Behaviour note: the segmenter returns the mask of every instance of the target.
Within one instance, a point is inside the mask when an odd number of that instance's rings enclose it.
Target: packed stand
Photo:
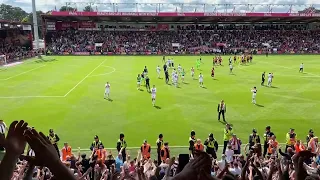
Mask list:
[[[178,26],[176,30],[172,31],[143,31],[118,29],[106,31],[83,31],[70,29],[52,32],[48,32],[46,37],[47,47],[47,51],[53,54],[73,54],[77,52],[88,52],[92,54],[108,53],[117,54],[149,54],[170,53],[181,54],[208,53],[230,53],[248,51],[256,53],[265,53],[270,51],[270,53],[320,53],[320,31],[307,30],[303,27],[291,28],[277,28],[273,27],[263,28],[258,26],[249,28],[232,26],[227,26],[221,27],[217,26],[203,27],[191,25],[191,26],[182,27]],[[95,43],[102,43],[102,46],[96,47]]]
[[[211,133],[203,143],[200,139],[196,139],[196,131],[191,131],[189,142],[189,154],[181,154],[177,157],[171,156],[169,143],[164,141],[164,135],[160,134],[155,147],[151,149],[151,145],[145,140],[138,152],[137,157],[132,157],[129,153],[125,139],[125,135],[121,132],[117,145],[117,153],[105,149],[103,143],[96,135],[90,149],[92,153],[88,155],[73,151],[67,142],[60,150],[57,145],[60,140],[59,136],[51,129],[48,136],[29,127],[25,121],[14,121],[9,128],[0,119],[0,148],[7,150],[0,164],[0,174],[1,180],[39,179],[44,180],[48,179],[79,180],[130,180],[181,180],[238,179],[275,179],[290,180],[319,179],[320,152],[318,146],[318,139],[311,129],[304,142],[297,139],[297,135],[292,128],[286,135],[286,146],[281,148],[274,133],[271,131],[271,127],[267,126],[264,135],[260,137],[254,128],[243,153],[241,147],[242,141],[235,135],[231,126],[227,124],[224,130],[222,155],[218,154],[218,142]],[[152,160],[151,154],[154,150],[159,158]],[[28,143],[27,153],[21,155],[25,148]]]
[[[22,33],[19,31],[13,31],[15,32],[7,33],[3,33],[0,37],[0,55],[5,55],[6,57],[6,62],[9,63],[16,61],[22,60],[28,58],[34,57],[36,55],[35,54],[32,49],[32,43],[28,38],[27,34]],[[4,61],[0,61],[0,65],[3,65]]]

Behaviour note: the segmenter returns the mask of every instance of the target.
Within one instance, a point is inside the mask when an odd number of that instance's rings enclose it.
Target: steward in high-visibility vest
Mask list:
[[[144,142],[141,146],[140,151],[141,149],[141,154],[144,160],[145,159],[149,159],[150,157],[151,150],[151,146],[147,143],[147,140],[144,140]]]
[[[313,130],[311,129],[310,128],[309,133],[306,138],[306,143],[308,144],[311,138],[315,137],[314,134]]]
[[[59,157],[60,157],[60,153],[57,143],[60,139],[57,134],[54,133],[53,129],[50,129],[49,131],[49,135],[47,137],[52,144],[55,148],[57,152]]]
[[[97,155],[98,160],[101,160],[104,164],[106,160],[106,151],[102,145],[101,146],[100,144],[99,149],[96,150],[95,155]]]
[[[296,144],[294,146],[295,152],[298,153],[301,151],[304,151],[305,150],[305,146],[302,144],[300,140],[297,140]]]
[[[191,134],[189,138],[189,151],[190,155],[193,155],[194,153],[194,146],[196,142],[196,140],[195,135],[196,135],[195,131],[192,130],[190,134]]]
[[[292,129],[291,127],[290,131],[286,134],[286,145],[285,152],[287,152],[287,148],[291,147],[294,151],[294,146],[296,142],[297,138],[296,132],[295,134],[293,127]]]
[[[218,144],[216,140],[214,139],[213,134],[214,133],[210,133],[209,136],[204,143],[204,144],[206,147],[206,152],[210,155],[215,159],[217,158],[216,151],[217,153],[218,148]]]
[[[66,141],[64,144],[64,146],[61,150],[61,159],[62,161],[66,161],[67,160],[67,156],[71,157],[72,155],[72,150],[71,145],[70,147]]]
[[[308,148],[311,148],[311,152],[313,153],[317,153],[318,145],[318,137],[315,137],[311,138],[308,144]]]
[[[199,151],[204,151],[204,145],[202,144],[200,139],[197,139],[197,141],[195,145],[194,146],[194,150]]]
[[[122,154],[123,162],[127,161],[126,160],[126,152],[127,144],[125,140],[124,141],[124,137],[125,137],[123,133],[121,133],[120,136],[120,138],[117,142],[117,149],[119,154]]]
[[[162,149],[164,145],[163,138],[163,134],[159,134],[157,141],[156,140],[157,148],[158,161],[158,165],[160,165],[162,161],[161,160],[161,153],[160,155],[161,149]]]
[[[271,131],[271,127],[269,126],[268,125],[265,129],[264,137],[263,156],[264,157],[266,156],[269,145],[268,145],[270,138],[275,134]]]
[[[255,129],[254,128],[251,135],[250,133],[249,140],[249,149],[251,150],[253,146],[259,143],[260,143],[260,138],[258,134],[257,135],[257,130]]]
[[[169,158],[170,160],[170,151],[168,146],[168,142],[166,142],[165,141],[164,146],[161,150],[160,155],[161,153],[161,158],[162,162],[165,162],[167,158],[168,159]]]
[[[226,124],[226,128],[224,130],[224,134],[223,138],[224,142],[223,150],[222,154],[226,154],[225,153],[226,148],[229,143],[229,142],[232,137],[233,133],[232,126],[231,128],[230,124]]]
[[[90,150],[93,151],[95,149],[99,149],[100,146],[103,146],[104,149],[104,145],[103,145],[102,141],[100,141],[98,136],[96,134],[94,137],[94,141],[92,143],[90,147]]]

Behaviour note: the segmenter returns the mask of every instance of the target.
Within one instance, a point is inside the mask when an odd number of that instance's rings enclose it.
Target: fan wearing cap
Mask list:
[[[126,160],[126,152],[127,144],[125,140],[124,141],[124,137],[125,137],[123,133],[121,133],[120,136],[120,138],[117,142],[117,149],[119,154],[122,154],[123,162],[127,161]]]
[[[104,146],[102,142],[103,141],[100,141],[98,136],[96,134],[94,137],[94,140],[91,145],[90,148],[91,151],[98,149],[99,149],[100,146],[103,146],[104,149]]]
[[[297,138],[297,137],[296,133],[295,133],[293,128],[290,128],[290,130],[286,135],[286,145],[285,152],[287,152],[287,150],[290,146],[294,151],[294,146],[296,142]]]
[[[189,152],[192,157],[194,153],[194,146],[196,142],[195,134],[196,136],[196,134],[194,130],[192,130],[190,134],[191,134],[189,138]]]
[[[144,140],[142,145],[141,146],[140,151],[141,149],[141,154],[144,160],[150,159],[151,148],[150,144],[147,143],[147,140]]]
[[[60,139],[58,135],[54,133],[53,129],[50,129],[49,131],[49,135],[47,137],[52,144],[55,148],[57,152],[59,157],[60,157],[60,151],[58,147],[57,143]]]
[[[213,134],[214,133],[210,133],[208,138],[205,140],[204,144],[206,147],[206,152],[210,155],[211,155],[213,159],[217,159],[217,157],[216,153],[218,149],[218,144],[216,140],[214,139]]]
[[[267,126],[265,130],[264,137],[264,146],[263,157],[265,157],[267,153],[269,145],[268,144],[268,143],[270,139],[274,134],[275,133],[271,132],[271,127],[269,126]]]
[[[162,149],[164,145],[163,138],[163,134],[159,134],[157,141],[156,140],[157,148],[158,161],[158,165],[162,164],[161,163],[161,153],[160,155],[161,149]]]
[[[259,143],[260,143],[260,138],[258,134],[257,135],[257,131],[258,130],[254,129],[252,130],[252,134],[250,134],[249,139],[249,149],[251,150],[253,146]]]
[[[306,142],[309,143],[310,139],[314,137],[315,137],[314,134],[313,130],[311,129],[310,128],[309,133],[306,138]]]

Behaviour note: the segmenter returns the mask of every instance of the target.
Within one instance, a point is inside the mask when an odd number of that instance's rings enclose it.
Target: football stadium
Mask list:
[[[23,179],[28,177],[39,179],[167,179],[196,179],[253,178],[264,179],[271,175],[280,180],[282,171],[289,175],[285,179],[319,178],[320,153],[318,146],[320,95],[320,59],[320,13],[313,6],[297,11],[295,5],[289,5],[288,11],[276,12],[268,5],[265,11],[255,11],[255,5],[170,4],[172,11],[163,8],[164,4],[96,4],[83,11],[67,3],[64,10],[53,10],[40,15],[39,23],[25,23],[6,20],[0,21],[1,40],[0,57],[0,131],[0,148],[3,158],[0,167],[0,177]],[[148,7],[149,11],[139,11],[139,6]],[[100,6],[106,6],[110,10],[100,11]],[[300,160],[305,162],[304,166],[297,164]],[[38,28],[44,39],[39,39]]]

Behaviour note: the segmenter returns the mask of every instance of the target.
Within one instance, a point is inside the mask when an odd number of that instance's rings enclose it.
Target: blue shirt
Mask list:
[[[118,156],[115,160],[115,167],[118,172],[121,172],[121,166],[123,166],[123,161],[121,158],[120,160]]]

